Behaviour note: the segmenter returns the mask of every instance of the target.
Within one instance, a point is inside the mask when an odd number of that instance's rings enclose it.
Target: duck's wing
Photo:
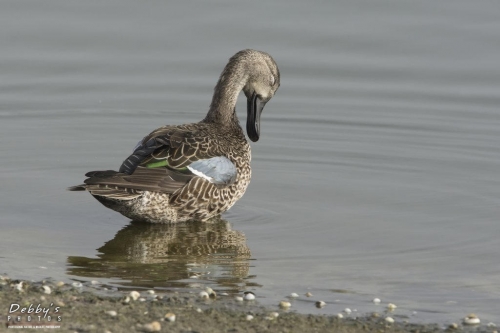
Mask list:
[[[87,178],[84,185],[70,188],[72,190],[86,189],[93,194],[125,200],[130,200],[140,195],[144,191],[151,191],[165,193],[173,193],[184,186],[195,177],[200,177],[219,187],[224,187],[233,183],[237,175],[237,170],[234,164],[226,157],[221,155],[216,149],[210,148],[206,134],[201,130],[193,129],[185,126],[163,127],[156,130],[139,142],[134,151],[122,164],[118,172],[114,171],[94,171],[86,174]]]
[[[194,161],[214,157],[218,155],[208,147],[206,135],[202,129],[195,129],[193,125],[167,126],[159,128],[151,133],[138,143],[133,152],[122,164],[118,172],[132,174],[138,166],[141,166],[153,168],[159,166],[167,166],[174,169],[180,169],[185,168]]]

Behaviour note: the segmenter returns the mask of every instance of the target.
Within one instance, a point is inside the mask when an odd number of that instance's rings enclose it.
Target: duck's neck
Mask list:
[[[222,73],[214,89],[214,93],[210,108],[204,121],[207,122],[216,123],[225,126],[239,125],[235,109],[238,96],[245,85],[248,79],[247,75],[243,72],[241,64],[235,64],[229,63]]]

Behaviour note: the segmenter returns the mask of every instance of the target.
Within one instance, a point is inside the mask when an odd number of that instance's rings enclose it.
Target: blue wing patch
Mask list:
[[[236,179],[237,174],[237,170],[234,164],[227,158],[223,156],[219,156],[208,159],[204,159],[196,161],[190,164],[187,168],[196,175],[208,180],[212,183],[219,185],[229,185],[233,183]]]

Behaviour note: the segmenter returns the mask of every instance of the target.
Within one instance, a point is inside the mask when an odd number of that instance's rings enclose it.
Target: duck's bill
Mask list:
[[[248,137],[254,142],[258,141],[260,136],[260,118],[261,114],[266,102],[262,101],[258,95],[254,92],[251,97],[247,99],[247,127],[246,125]]]

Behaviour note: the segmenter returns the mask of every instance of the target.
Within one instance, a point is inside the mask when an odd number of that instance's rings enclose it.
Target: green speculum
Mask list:
[[[166,159],[162,160],[148,163],[145,165],[147,168],[155,168],[166,167],[170,169],[182,172],[188,171],[188,169],[187,167],[177,168],[171,167]]]
[[[146,165],[147,168],[152,168],[167,167],[168,165],[168,164],[167,160],[159,160],[161,161],[151,162],[147,164]]]

